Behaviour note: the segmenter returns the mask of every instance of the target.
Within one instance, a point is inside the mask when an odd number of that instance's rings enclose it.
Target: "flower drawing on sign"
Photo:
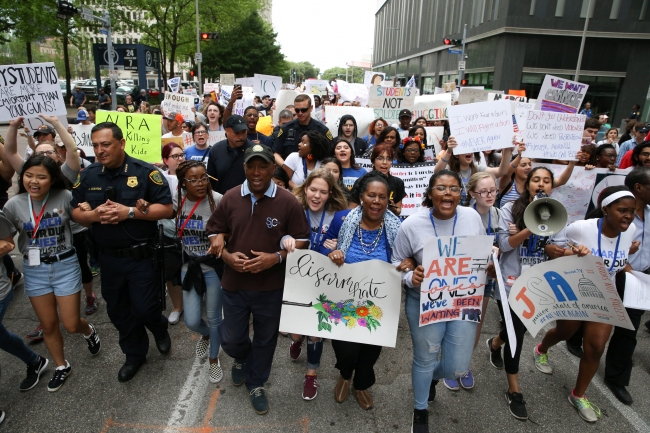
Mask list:
[[[357,327],[362,327],[367,329],[371,332],[381,326],[380,321],[383,315],[382,309],[369,300],[359,301],[355,304],[353,298],[345,301],[333,302],[327,299],[326,295],[322,294],[317,299],[319,303],[312,305],[317,311],[318,323],[318,331],[325,330],[331,332],[332,328],[331,324],[337,325],[341,324],[349,329],[353,329]]]

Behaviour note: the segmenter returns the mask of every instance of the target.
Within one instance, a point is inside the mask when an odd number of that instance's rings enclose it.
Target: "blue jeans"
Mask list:
[[[469,368],[472,355],[478,322],[463,321],[459,320],[434,323],[423,327],[419,327],[420,305],[419,292],[407,287],[405,307],[413,345],[412,382],[414,390],[415,404],[415,409],[427,409],[430,384],[433,380],[458,378],[465,374]]]
[[[1,302],[0,300],[0,349],[1,349],[17,357],[28,365],[33,364],[39,360],[39,355],[37,354],[24,344],[21,338],[7,330],[2,323],[6,311],[9,303],[13,298],[13,288]]]
[[[221,340],[218,332],[218,328],[222,321],[222,290],[220,285],[220,281],[215,271],[204,272],[204,277],[206,285],[206,290],[205,297],[206,305],[207,325],[201,316],[201,311],[202,297],[198,295],[194,287],[189,291],[183,290],[183,298],[184,322],[188,328],[204,336],[209,335],[210,343],[210,358],[217,358],[221,344]],[[181,272],[181,278],[183,281],[187,272]]]

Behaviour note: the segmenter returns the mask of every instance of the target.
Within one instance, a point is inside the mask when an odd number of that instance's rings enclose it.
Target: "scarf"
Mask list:
[[[339,231],[337,249],[341,250],[344,255],[347,253],[357,229],[362,219],[362,205],[349,212],[344,221]],[[401,223],[401,220],[391,212],[387,210],[386,211],[383,218],[386,238],[391,249],[391,251]]]

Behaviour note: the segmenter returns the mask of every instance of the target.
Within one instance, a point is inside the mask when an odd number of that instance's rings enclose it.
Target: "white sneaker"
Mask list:
[[[168,319],[169,324],[174,325],[178,323],[181,315],[183,311],[182,309],[178,311],[172,311],[169,316]]]
[[[217,383],[221,381],[223,377],[223,371],[220,365],[220,361],[218,360],[217,359],[217,363],[210,363],[209,370],[209,379],[211,383]]]

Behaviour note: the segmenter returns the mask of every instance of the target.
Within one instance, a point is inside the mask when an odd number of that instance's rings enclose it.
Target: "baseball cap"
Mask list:
[[[52,126],[44,124],[40,125],[34,132],[32,136],[37,137],[42,134],[45,135],[50,134],[54,137],[56,136],[56,132]]]
[[[180,113],[176,112],[169,112],[168,114],[164,116],[164,119],[170,120],[174,120],[180,122],[184,122],[184,118],[183,117]]]
[[[643,133],[647,133],[650,132],[650,126],[646,126],[642,128],[637,132]]]
[[[88,112],[85,110],[79,110],[77,114],[77,121],[86,121],[88,118]]]
[[[244,156],[244,163],[248,162],[251,158],[256,157],[260,157],[269,162],[275,162],[273,151],[267,146],[260,144],[256,144],[246,150]]]
[[[204,92],[203,96],[205,97],[209,97],[211,96],[211,92]]]
[[[236,115],[231,115],[225,123],[224,128],[232,128],[235,133],[240,132],[248,128],[246,123],[242,116]]]
[[[407,117],[412,117],[412,114],[410,110],[406,109],[402,109],[399,113],[398,118],[404,117],[409,116]]]

